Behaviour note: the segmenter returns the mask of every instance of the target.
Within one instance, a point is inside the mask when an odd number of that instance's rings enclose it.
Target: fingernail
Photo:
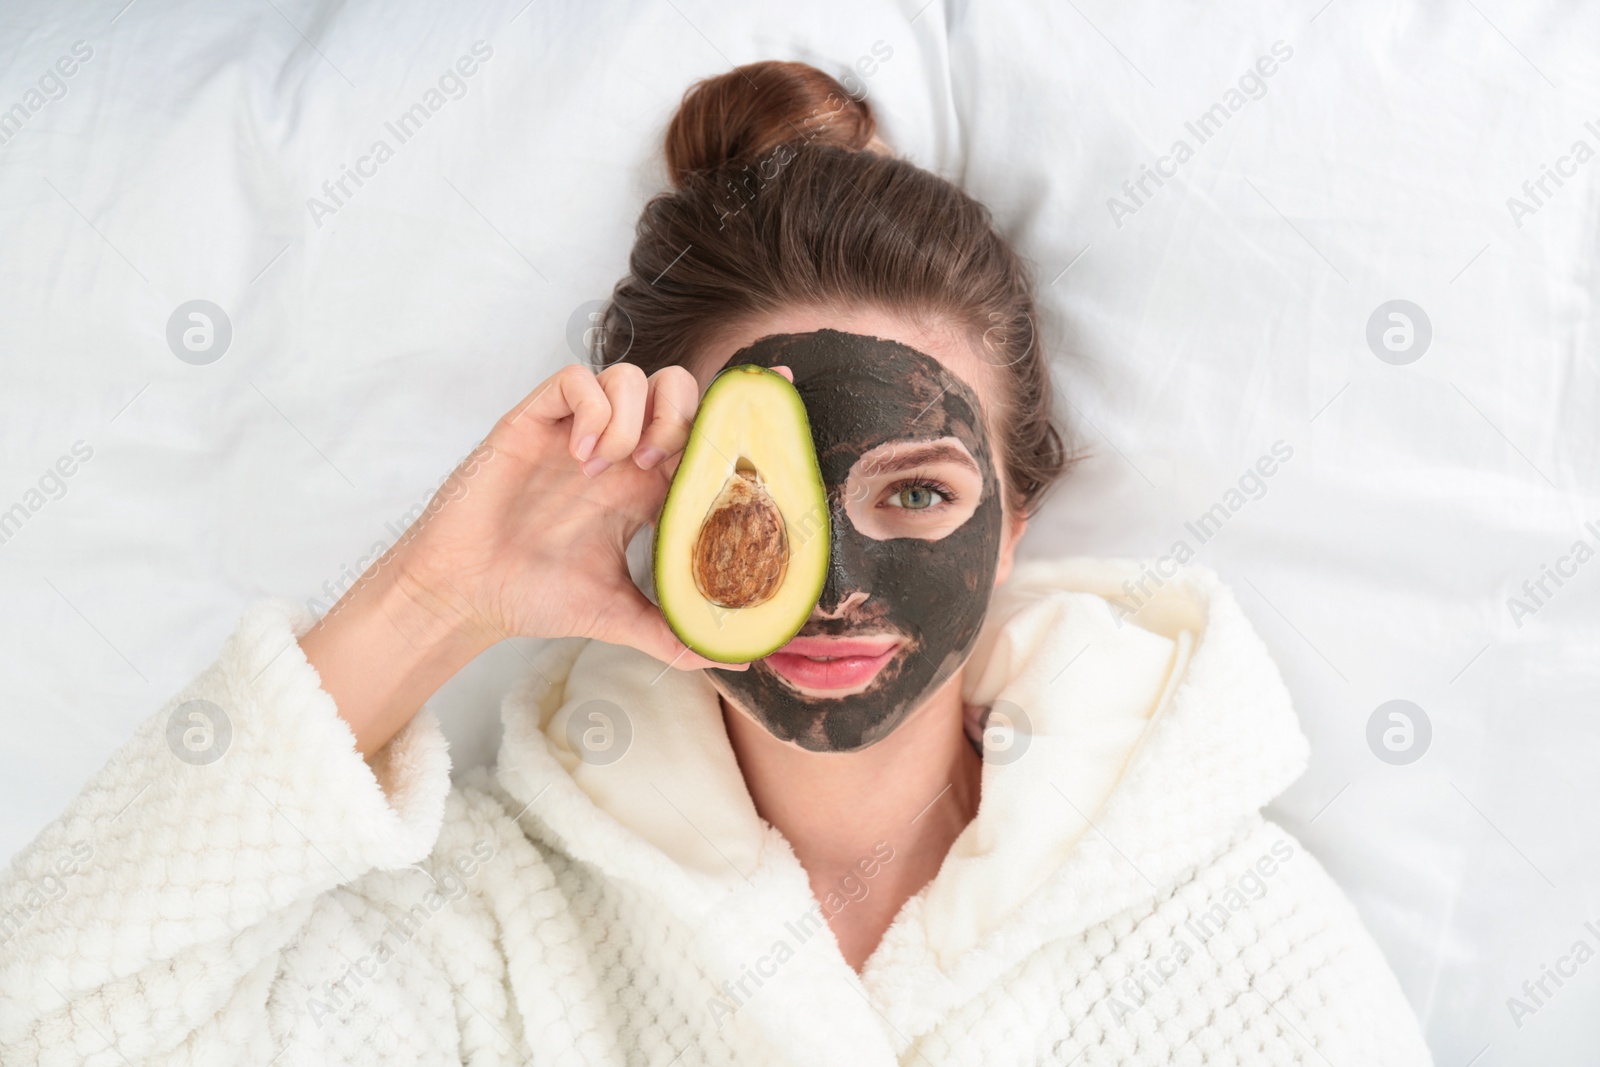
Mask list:
[[[576,459],[581,463],[588,460],[598,440],[598,434],[589,434],[579,440],[575,453]]]
[[[612,465],[611,460],[596,456],[586,461],[581,465],[581,469],[586,476],[592,478],[601,473]]]
[[[635,451],[633,459],[638,467],[647,469],[659,462],[665,455],[664,449],[653,446],[642,446]]]

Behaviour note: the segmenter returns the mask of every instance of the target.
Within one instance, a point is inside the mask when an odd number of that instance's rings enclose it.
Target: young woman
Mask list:
[[[320,621],[287,599],[252,606],[214,664],[146,722],[0,882],[0,1047],[5,1063],[938,1064],[1427,1064],[1430,1058],[1400,989],[1356,915],[1315,859],[1259,809],[1302,772],[1308,751],[1278,673],[1229,591],[1198,565],[1160,575],[1120,561],[1013,562],[1039,497],[1067,466],[1034,327],[1029,275],[980,206],[951,184],[891,155],[865,105],[812,67],[763,62],[702,83],[688,94],[666,137],[672,191],[650,202],[604,321],[603,370],[567,366],[505,414],[406,536]],[[626,546],[658,513],[705,387],[731,362],[781,368],[805,399],[830,509],[831,561],[820,600],[796,639],[754,664],[715,664],[688,651],[628,574]],[[499,763],[452,786],[443,736],[425,701],[472,657],[509,634],[554,638],[506,701]]]

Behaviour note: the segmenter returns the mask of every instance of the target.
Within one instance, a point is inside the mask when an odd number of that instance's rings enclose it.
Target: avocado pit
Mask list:
[[[782,586],[790,555],[784,517],[752,464],[742,456],[710,506],[693,545],[691,569],[696,587],[705,599],[724,608],[737,609],[752,607],[771,599]]]

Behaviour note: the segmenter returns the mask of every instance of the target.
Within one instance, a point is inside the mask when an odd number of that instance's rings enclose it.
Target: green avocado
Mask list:
[[[744,364],[723,369],[706,389],[657,523],[653,559],[655,587],[661,610],[676,636],[695,653],[717,662],[744,663],[766,656],[788,642],[806,622],[822,591],[829,563],[830,535],[827,498],[802,397],[785,377],[768,368]]]

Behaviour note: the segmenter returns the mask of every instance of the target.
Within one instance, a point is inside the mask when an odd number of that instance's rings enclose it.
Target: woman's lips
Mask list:
[[[865,686],[894,655],[902,643],[898,637],[884,635],[876,637],[848,638],[814,637],[796,637],[764,660],[774,671],[798,687],[816,690],[850,689]]]

